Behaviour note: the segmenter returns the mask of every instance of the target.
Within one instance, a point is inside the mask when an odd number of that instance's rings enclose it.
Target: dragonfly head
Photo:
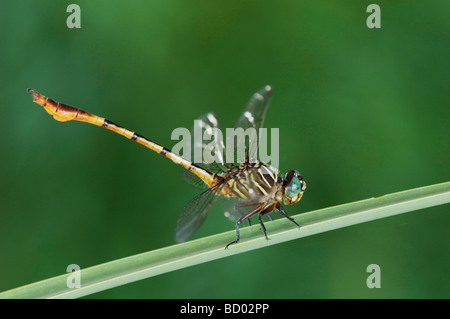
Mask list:
[[[290,170],[292,171],[287,172],[285,176],[283,186],[284,184],[284,202],[288,205],[297,203],[302,198],[303,194],[306,189],[306,183],[303,179],[299,172],[295,170]]]

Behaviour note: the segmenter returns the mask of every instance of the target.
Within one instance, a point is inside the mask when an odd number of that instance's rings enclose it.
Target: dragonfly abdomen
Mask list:
[[[56,120],[63,122],[74,120],[88,123],[105,128],[123,136],[136,142],[170,159],[175,163],[180,165],[194,174],[204,181],[210,188],[222,181],[222,178],[196,165],[166,148],[132,131],[114,123],[113,122],[85,111],[79,108],[73,107],[53,100],[42,95],[33,89],[29,89],[26,91],[33,96],[33,101],[41,106]]]

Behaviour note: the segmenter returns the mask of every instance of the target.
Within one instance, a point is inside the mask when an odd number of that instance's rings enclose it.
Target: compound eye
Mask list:
[[[285,191],[285,195],[289,198],[293,198],[297,196],[300,192],[302,187],[302,183],[296,175],[294,176],[293,176],[291,181],[289,185],[286,187]]]

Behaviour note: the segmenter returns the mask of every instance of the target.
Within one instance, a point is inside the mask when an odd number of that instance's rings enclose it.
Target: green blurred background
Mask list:
[[[81,29],[68,29],[66,25],[68,1],[5,1],[0,3],[0,121],[1,129],[0,291],[5,290],[64,273],[69,264],[76,263],[82,268],[174,244],[175,224],[183,205],[200,192],[183,181],[181,169],[170,161],[107,130],[77,122],[58,123],[35,104],[25,90],[30,87],[58,101],[80,107],[134,130],[170,149],[175,143],[169,138],[174,127],[191,127],[195,118],[208,111],[216,111],[222,128],[232,127],[250,96],[263,85],[272,84],[274,93],[264,126],[280,128],[280,170],[298,169],[309,185],[302,202],[286,210],[294,214],[450,180],[449,101],[449,23],[450,1],[377,1],[381,8],[381,30],[366,27],[368,1],[185,1],[76,1],[81,8]],[[449,204],[342,229],[262,249],[151,278],[90,296],[103,298],[450,298]],[[218,204],[194,238],[234,229],[234,225],[224,217]],[[381,266],[381,289],[366,288],[367,266],[373,263]]]

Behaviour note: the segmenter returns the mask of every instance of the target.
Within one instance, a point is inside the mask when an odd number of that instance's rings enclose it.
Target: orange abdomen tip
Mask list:
[[[39,102],[42,102],[46,99],[43,96],[33,89],[28,88],[27,91],[28,93],[32,95],[33,99],[33,101],[39,103],[37,104],[42,104]]]

